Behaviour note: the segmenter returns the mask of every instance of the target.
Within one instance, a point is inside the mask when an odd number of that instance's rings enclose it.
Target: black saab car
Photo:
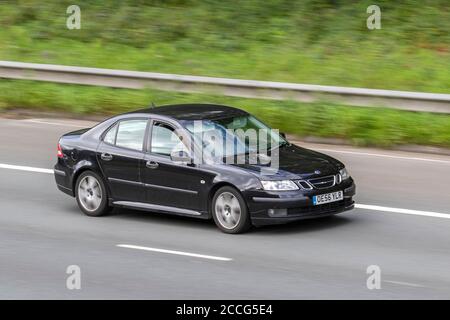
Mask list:
[[[113,207],[122,207],[208,219],[212,218],[221,230],[228,233],[244,232],[252,225],[265,225],[326,216],[352,209],[354,205],[355,185],[344,165],[330,156],[288,143],[283,133],[279,134],[245,111],[227,106],[198,104],[187,104],[149,108],[112,117],[89,129],[78,130],[64,135],[59,141],[57,153],[58,159],[54,169],[57,186],[60,190],[76,198],[80,209],[88,216],[100,216],[105,214]]]

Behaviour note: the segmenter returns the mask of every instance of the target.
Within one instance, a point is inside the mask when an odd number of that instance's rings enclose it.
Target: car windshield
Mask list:
[[[208,152],[215,157],[228,157],[242,154],[257,153],[265,153],[277,147],[289,143],[276,130],[272,129],[254,117],[247,114],[247,116],[232,117],[213,120],[201,120],[183,121],[184,126],[193,136],[196,141],[202,146],[203,150]]]

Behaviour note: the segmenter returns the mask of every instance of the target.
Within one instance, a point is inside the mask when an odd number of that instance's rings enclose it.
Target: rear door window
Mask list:
[[[148,121],[145,119],[131,119],[129,120],[122,120],[116,125],[108,131],[104,138],[104,142],[115,145],[115,146],[139,151],[143,151],[143,146],[145,134],[146,129]]]

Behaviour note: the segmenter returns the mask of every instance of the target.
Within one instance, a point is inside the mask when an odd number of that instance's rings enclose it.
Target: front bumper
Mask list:
[[[261,190],[249,192],[245,194],[247,201],[252,222],[252,224],[256,226],[272,224],[281,224],[299,220],[318,218],[336,214],[353,209],[354,205],[353,197],[356,191],[356,187],[352,177],[340,184],[326,189],[306,191],[299,190],[293,191],[273,192]],[[344,199],[340,201],[328,203],[320,205],[313,205],[312,196],[333,192],[341,190],[344,192]]]

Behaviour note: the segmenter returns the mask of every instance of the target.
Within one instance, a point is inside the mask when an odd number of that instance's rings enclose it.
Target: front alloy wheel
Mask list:
[[[214,196],[212,203],[212,208],[213,218],[216,224],[223,232],[236,234],[248,230],[251,224],[247,208],[245,201],[239,192],[236,189],[226,186],[219,189]]]

